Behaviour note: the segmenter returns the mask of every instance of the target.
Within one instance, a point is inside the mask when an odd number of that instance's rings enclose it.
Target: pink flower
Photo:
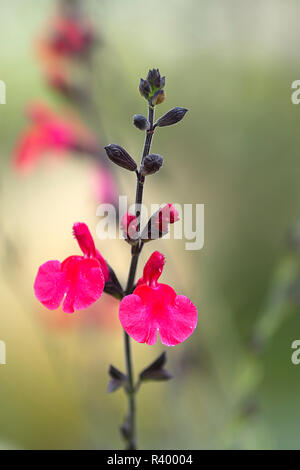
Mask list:
[[[104,288],[105,283],[109,278],[109,269],[104,259],[96,248],[92,237],[86,224],[82,223],[75,223],[73,227],[73,233],[84,255],[85,256],[71,256],[67,258],[61,263],[56,260],[48,261],[40,266],[34,285],[35,294],[38,300],[46,307],[51,310],[57,309],[63,300],[63,311],[67,313],[73,313],[74,311],[86,308],[100,298]]]
[[[36,164],[36,163],[45,153],[50,151],[61,154],[69,150],[90,152],[92,153],[96,151],[97,145],[95,138],[79,123],[73,120],[62,118],[51,111],[45,104],[39,103],[35,103],[28,109],[28,115],[31,120],[31,126],[23,132],[15,149],[15,164],[17,168],[24,170],[28,169]]]
[[[137,235],[138,220],[135,215],[131,214],[127,212],[121,216],[120,226],[124,233],[124,237],[129,240],[135,239],[136,233]]]
[[[155,224],[157,228],[158,228],[160,232],[167,232],[168,230],[168,224],[172,224],[179,220],[179,215],[177,210],[171,203],[167,204],[157,212],[157,216],[155,220]]]
[[[171,203],[167,204],[152,215],[148,222],[147,226],[146,226],[141,235],[142,241],[146,242],[150,240],[155,240],[167,234],[169,229],[169,224],[172,224],[179,220],[179,214],[177,210]]]
[[[174,290],[167,284],[160,284],[157,282],[163,270],[165,259],[161,253],[155,251],[149,259],[144,268],[143,277],[138,281],[137,286],[132,295],[125,296],[120,304],[119,315],[120,321],[125,331],[134,339],[138,342],[152,345],[156,343],[158,331],[162,343],[168,346],[173,346],[182,342],[188,338],[193,332],[196,327],[197,321],[197,310],[194,304],[186,297],[182,295],[178,296]]]

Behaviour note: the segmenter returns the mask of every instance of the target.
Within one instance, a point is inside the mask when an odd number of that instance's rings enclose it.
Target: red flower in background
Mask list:
[[[78,95],[80,92],[74,81],[74,75],[76,78],[78,70],[74,72],[73,65],[76,65],[76,59],[81,58],[88,57],[94,44],[96,43],[97,39],[95,31],[90,22],[86,21],[81,15],[68,15],[62,14],[52,19],[46,30],[45,34],[37,40],[37,51],[45,70],[45,75],[47,83],[53,88],[68,96]]]
[[[94,28],[92,27],[91,23],[85,20],[81,17],[76,18],[69,16],[58,16],[52,19],[52,20],[45,38],[43,39],[42,44],[47,51],[59,56],[65,56],[82,55],[88,53],[97,40]]]
[[[19,140],[15,149],[15,164],[18,169],[27,170],[34,166],[41,157],[47,152],[54,152],[61,155],[68,151],[77,151],[89,153],[95,153],[98,148],[97,142],[93,135],[80,123],[73,119],[62,118],[58,116],[44,104],[40,103],[34,103],[29,108],[27,113],[31,121],[31,125],[24,131]]]
[[[92,237],[86,224],[82,223],[75,223],[73,227],[73,233],[84,255],[85,256],[71,256],[67,258],[61,263],[56,260],[49,261],[40,266],[34,285],[35,295],[42,304],[51,310],[57,309],[63,300],[63,311],[69,313],[86,308],[100,298],[104,288],[105,283],[109,278],[109,269],[104,259],[96,248]]]
[[[194,304],[186,297],[182,295],[178,296],[174,290],[167,284],[160,284],[157,282],[163,270],[165,259],[161,253],[155,251],[149,259],[144,268],[143,277],[138,281],[137,286],[132,295],[124,297],[120,305],[119,315],[120,321],[125,331],[134,339],[138,342],[152,345],[156,343],[158,331],[162,343],[168,346],[173,346],[182,342],[188,338],[193,332],[197,324],[197,310]]]

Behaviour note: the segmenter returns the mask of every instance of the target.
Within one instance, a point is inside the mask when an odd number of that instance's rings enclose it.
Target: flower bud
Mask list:
[[[158,119],[155,125],[156,126],[161,127],[173,125],[182,120],[188,110],[186,108],[176,107],[169,111],[164,115]]]
[[[160,89],[164,87],[165,85],[165,77],[161,77],[159,70],[160,69],[153,69],[148,71],[147,80],[152,88]]]
[[[151,92],[151,90],[149,82],[147,80],[143,80],[141,77],[139,87],[140,94],[145,98],[148,99]]]
[[[161,155],[157,154],[149,154],[144,158],[141,170],[141,174],[144,176],[150,175],[155,173],[159,170],[163,163],[163,158]]]
[[[152,240],[155,240],[162,237],[168,233],[169,228],[169,224],[173,224],[179,220],[179,214],[176,208],[171,204],[166,204],[166,205],[153,214],[149,220],[141,235],[141,239],[145,242]]]
[[[108,158],[114,163],[121,167],[126,169],[130,171],[136,171],[137,167],[136,163],[133,159],[127,152],[124,148],[116,144],[111,144],[105,147],[104,147],[106,151]]]
[[[153,97],[152,101],[154,105],[157,105],[162,103],[165,99],[166,95],[164,90],[158,90]]]
[[[148,130],[150,126],[150,124],[147,118],[144,116],[140,114],[136,114],[133,119],[133,123],[138,129],[143,130]]]
[[[165,94],[163,89],[165,85],[165,77],[161,77],[160,73],[158,69],[149,70],[146,80],[140,78],[139,90],[142,96],[147,99],[150,105],[153,106],[159,104],[163,102],[165,98]]]

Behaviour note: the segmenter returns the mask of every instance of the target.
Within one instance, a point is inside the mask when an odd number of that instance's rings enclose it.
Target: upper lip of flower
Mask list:
[[[149,259],[145,265],[142,278],[139,279],[137,285],[145,284],[152,287],[157,287],[158,283],[157,282],[162,273],[165,262],[165,257],[160,252],[156,251],[152,253]]]
[[[76,222],[73,226],[73,234],[79,245],[84,255],[88,257],[92,257],[96,258],[96,250],[95,246],[94,241],[86,224],[80,222]]]

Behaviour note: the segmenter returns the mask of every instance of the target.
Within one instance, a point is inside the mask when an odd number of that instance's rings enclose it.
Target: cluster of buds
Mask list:
[[[142,243],[144,243],[161,238],[167,234],[169,230],[169,225],[174,223],[179,220],[179,214],[175,206],[169,203],[165,205],[153,214],[141,232],[139,231],[140,217],[136,217],[136,215],[126,212],[121,219],[120,226],[123,231],[123,235],[126,241],[130,244],[137,244],[140,237]]]
[[[149,104],[152,106],[160,104],[165,100],[165,93],[164,89],[165,85],[165,77],[161,77],[160,73],[158,69],[149,70],[147,77],[145,80],[141,78],[140,80],[139,89],[140,93],[144,98],[148,100]]]

